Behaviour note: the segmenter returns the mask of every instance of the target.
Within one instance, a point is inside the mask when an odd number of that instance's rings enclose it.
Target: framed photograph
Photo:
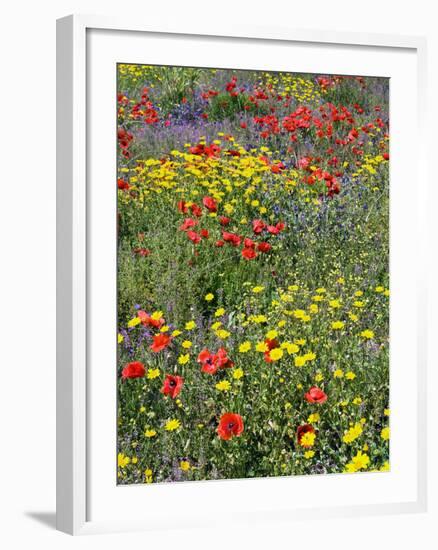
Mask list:
[[[426,506],[426,406],[424,242],[426,227],[422,137],[424,114],[425,43],[422,38],[316,32],[265,28],[194,29],[158,28],[137,22],[88,16],[71,16],[58,21],[57,44],[58,149],[57,154],[57,316],[57,528],[70,534],[218,524],[232,522],[422,511]]]

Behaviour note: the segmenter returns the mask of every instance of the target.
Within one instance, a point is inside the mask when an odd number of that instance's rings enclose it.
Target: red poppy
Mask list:
[[[182,231],[186,231],[191,228],[196,226],[198,223],[197,221],[192,219],[193,218],[186,218],[179,228]]]
[[[219,223],[223,226],[225,226],[229,224],[231,220],[229,217],[224,216],[220,216],[219,219]]]
[[[237,79],[234,75],[231,80],[227,83],[225,87],[226,91],[231,92],[233,91],[236,86],[237,80]]]
[[[219,369],[220,368],[232,368],[235,364],[228,358],[226,349],[225,348],[219,348],[215,356],[215,361]]]
[[[210,374],[215,374],[219,368],[217,364],[215,359],[215,355],[211,353],[208,349],[204,349],[199,353],[197,361],[202,364],[201,371]]]
[[[267,231],[272,234],[275,235],[279,234],[280,232],[280,231],[276,226],[268,225],[267,227]]]
[[[235,436],[240,436],[244,430],[244,425],[242,417],[238,414],[229,412],[222,415],[219,421],[217,432],[219,437],[224,440],[228,440]]]
[[[146,372],[144,365],[138,361],[128,363],[123,369],[122,372],[122,379],[133,378],[140,378],[144,376]]]
[[[205,154],[209,157],[218,157],[220,152],[222,148],[215,144],[212,144],[206,147],[205,148]],[[208,115],[205,116],[207,117],[204,117],[208,119]]]
[[[201,236],[197,233],[194,231],[187,231],[187,233],[186,233],[189,240],[191,240],[194,244],[198,244],[201,240]]]
[[[164,318],[157,319],[153,319],[149,314],[142,310],[139,310],[137,314],[143,325],[148,326],[155,328],[160,328],[163,324],[164,326]]]
[[[173,400],[177,397],[181,391],[183,385],[184,379],[180,376],[167,374],[164,381],[162,386],[161,391],[164,395],[169,395]]]
[[[340,188],[341,190],[340,183],[335,179],[329,183],[327,183],[328,195],[328,196],[333,197],[333,195],[341,193],[340,192]]]
[[[358,138],[359,134],[357,130],[358,129],[353,128],[348,134],[348,140],[350,141],[354,141]]]
[[[265,253],[269,252],[272,248],[270,244],[266,242],[262,242],[257,245],[257,250],[258,250],[263,253]]]
[[[209,236],[209,231],[206,229],[202,229],[201,231],[200,229],[200,233],[201,237],[206,238],[210,237]]]
[[[299,168],[305,169],[309,167],[311,159],[309,158],[311,157],[303,157],[297,161],[299,162],[297,163]]]
[[[234,246],[239,246],[241,241],[241,239],[238,235],[224,231],[222,233],[223,240],[233,245]]]
[[[318,77],[317,80],[318,84],[324,89],[328,88],[331,84],[331,80],[325,77]]]
[[[226,243],[222,240],[217,240],[215,244],[216,247],[223,247],[225,244]]]
[[[186,212],[187,214],[188,208],[186,204],[185,201],[182,200],[177,203],[177,207],[180,212],[185,214]]]
[[[197,361],[202,364],[201,371],[210,374],[215,374],[218,369],[229,368],[233,367],[234,363],[230,360],[225,349],[226,348],[219,348],[216,354],[212,354],[208,349],[204,349],[199,353]]]
[[[297,427],[297,438],[298,444],[306,448],[306,447],[310,447],[310,445],[303,445],[301,441],[303,436],[307,433],[315,433],[315,430],[312,425],[308,424],[305,424]]]
[[[217,212],[217,204],[216,200],[209,196],[207,196],[202,199],[202,201],[204,206],[211,212]]]
[[[253,248],[243,248],[241,253],[243,257],[247,260],[251,260],[255,258],[256,258],[257,255]]]
[[[129,183],[124,180],[119,178],[117,184],[118,182],[118,189],[123,190],[129,190],[130,188],[130,187]]]
[[[167,347],[169,345],[171,341],[171,337],[163,333],[158,334],[153,337],[153,342],[150,347],[150,348],[153,352],[157,353],[161,351]]]
[[[138,255],[144,257],[148,256],[150,254],[150,250],[146,248],[139,248],[141,247],[133,249],[133,252]]]
[[[244,247],[247,248],[254,248],[255,246],[254,240],[253,242],[252,239],[248,238],[245,238],[244,241]]]
[[[133,135],[128,132],[122,128],[118,128],[118,137],[119,145],[121,149],[126,150],[129,146],[131,143],[133,139]],[[127,153],[127,151],[124,152]]]
[[[317,387],[313,386],[309,390],[304,396],[307,402],[312,403],[320,403],[320,404],[324,403],[327,399],[327,394],[323,391]]]
[[[193,215],[197,217],[201,217],[202,215],[202,210],[199,205],[193,204],[192,204],[190,208],[192,212]]]
[[[285,169],[285,167],[284,163],[280,162],[279,161],[278,163],[271,165],[271,172],[278,174],[279,173],[283,170]]]
[[[193,146],[189,148],[189,152],[192,154],[197,155],[201,155],[204,153],[205,149],[205,145],[201,144],[198,145],[194,146]]]
[[[260,234],[263,230],[265,228],[265,224],[262,220],[258,219],[254,220],[253,220],[252,224],[254,233],[256,234]]]

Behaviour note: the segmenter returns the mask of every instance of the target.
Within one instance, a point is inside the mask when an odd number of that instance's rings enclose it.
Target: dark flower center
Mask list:
[[[229,422],[227,427],[228,427],[229,430],[232,430],[234,428],[235,424],[234,422]]]
[[[174,380],[170,380],[169,385],[172,387],[176,386],[176,382]]]

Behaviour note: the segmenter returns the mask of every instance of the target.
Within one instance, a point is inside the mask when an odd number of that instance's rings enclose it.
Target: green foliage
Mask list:
[[[164,114],[166,115],[182,102],[184,98],[188,99],[192,94],[201,74],[201,70],[196,68],[176,67],[157,67],[154,74],[154,81],[160,89],[160,106]]]
[[[207,112],[210,120],[216,121],[220,121],[228,118],[232,118],[247,111],[253,114],[255,113],[257,109],[254,104],[249,100],[247,95],[243,93],[240,93],[234,96],[228,93],[221,93],[211,99]]]
[[[318,137],[316,127],[304,128],[293,143],[283,131],[262,142],[257,134],[244,133],[242,142],[229,137],[229,127],[237,127],[244,113],[257,113],[245,93],[234,96],[224,92],[210,99],[208,120],[216,122],[214,140],[218,150],[212,154],[191,154],[188,143],[175,150],[164,139],[153,145],[158,153],[149,159],[145,143],[137,138],[132,147],[136,160],[120,160],[120,175],[131,187],[118,191],[118,321],[119,325],[118,388],[118,417],[119,483],[134,483],[331,473],[387,469],[389,457],[388,427],[389,377],[389,165],[384,155],[387,127],[364,137],[361,156],[353,151],[354,143],[331,150],[348,135],[351,125],[337,120],[332,138]],[[358,128],[376,117],[371,106],[387,101],[386,89],[377,81],[365,78],[365,86],[353,79],[342,80],[321,96],[312,77],[265,76],[267,81],[296,92],[291,101],[331,102],[350,107],[357,102],[366,110],[354,120]],[[155,81],[154,94],[163,109],[172,110],[195,86],[207,85],[214,74],[191,69],[155,68],[147,73],[148,82]],[[217,428],[223,413],[238,413],[244,421],[244,432],[228,440],[219,438]],[[206,349],[214,353],[224,347],[231,363],[213,373],[202,372],[199,354]],[[184,378],[181,392],[173,397],[162,393],[166,374]],[[132,360],[145,365],[145,377],[124,379],[123,371]],[[314,440],[309,448],[301,445],[296,428],[308,424],[314,428]],[[340,193],[330,195],[324,175],[340,171]],[[255,258],[246,260],[242,254],[245,237],[254,240]],[[154,337],[170,335],[167,347],[156,353],[151,347]],[[328,398],[314,403],[305,396],[316,385]],[[183,223],[191,217],[195,234],[203,237],[194,243]],[[238,245],[222,243],[224,230],[240,237]],[[155,316],[158,326],[140,322],[139,310]],[[207,196],[216,200],[217,212],[210,212],[201,200]],[[261,219],[267,223],[261,234],[255,234],[252,221]],[[292,110],[286,102],[279,102],[279,120]],[[296,161],[309,154],[312,163],[301,168]],[[201,142],[198,123],[190,144]],[[264,254],[257,245],[267,241],[272,248]],[[126,80],[137,78],[137,71],[126,69]],[[308,176],[320,172],[322,176],[309,185]],[[266,101],[258,112],[268,112],[272,103]],[[272,169],[280,159],[284,164],[280,171]],[[191,209],[195,203],[202,211],[196,215]],[[228,73],[215,77],[226,83]],[[266,341],[278,341],[270,351]],[[275,234],[278,221],[286,225]]]

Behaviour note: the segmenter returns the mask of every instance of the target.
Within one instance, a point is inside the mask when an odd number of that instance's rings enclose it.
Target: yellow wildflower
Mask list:
[[[282,349],[286,349],[287,353],[290,355],[298,352],[300,348],[296,344],[288,342],[284,342],[280,345]]]
[[[363,430],[361,423],[356,423],[345,432],[344,433],[343,438],[342,438],[345,443],[349,444],[351,443],[355,440],[362,434]]]
[[[238,368],[233,371],[233,378],[237,380],[238,380],[244,376],[244,372],[242,368]]]
[[[256,351],[261,352],[266,352],[268,351],[268,347],[266,343],[264,342],[260,342],[256,344]]]
[[[215,385],[215,386],[218,391],[228,391],[231,387],[231,385],[229,381],[227,380],[223,380],[219,382]]]
[[[305,432],[301,437],[299,441],[301,446],[306,447],[311,447],[315,444],[315,440],[316,436],[314,432]]]
[[[147,378],[151,380],[157,378],[160,374],[160,370],[157,368],[153,369],[149,369],[147,373]]]
[[[275,348],[271,350],[270,349],[269,356],[272,361],[276,361],[282,358],[283,356],[283,350],[280,348]]]
[[[255,286],[254,288],[253,286],[252,292],[255,293],[261,293],[264,289],[266,287],[262,286]]]
[[[125,468],[131,461],[131,459],[127,456],[122,453],[119,453],[118,456],[118,467],[123,468]]]
[[[180,365],[184,365],[188,363],[190,359],[190,354],[181,354],[178,358],[178,362]]]
[[[165,430],[168,431],[174,431],[178,429],[181,425],[180,421],[177,419],[171,419],[167,421],[165,425]]]
[[[370,462],[369,456],[361,451],[358,451],[358,452],[355,457],[353,457],[351,462],[352,462],[356,469],[356,471],[368,468],[368,466]]]
[[[239,352],[242,353],[246,353],[251,350],[252,345],[251,342],[247,341],[246,341],[239,345]]]

